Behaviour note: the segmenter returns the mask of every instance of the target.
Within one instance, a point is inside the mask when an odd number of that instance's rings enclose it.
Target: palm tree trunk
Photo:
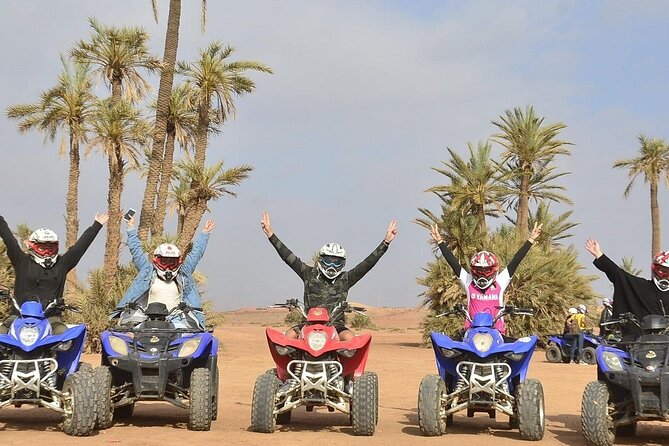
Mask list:
[[[153,221],[152,237],[163,235],[164,227],[164,221],[166,217],[167,201],[173,168],[173,162],[175,143],[175,133],[169,130],[167,137],[163,162],[161,172],[161,178],[156,203],[156,208]]]
[[[181,0],[170,0],[169,13],[166,34],[163,62],[158,92],[152,151],[150,156],[145,191],[142,203],[138,233],[140,239],[146,240],[150,228],[155,227],[154,214],[154,206],[158,189],[162,186],[162,182],[166,180],[169,186],[170,177],[160,176],[160,167],[165,165],[163,148],[165,144],[169,106],[169,102],[173,84],[179,35]]]
[[[527,236],[528,232],[529,208],[529,199],[528,195],[529,189],[529,172],[522,172],[522,174],[518,201],[517,218],[516,224],[517,236],[522,239]]]
[[[208,103],[204,105],[200,105],[198,113],[198,121],[195,146],[194,160],[199,167],[204,168],[205,164],[209,124],[210,124]]]
[[[109,218],[107,225],[107,238],[105,248],[104,262],[105,278],[105,289],[109,290],[113,289],[116,274],[118,267],[118,263],[120,247],[121,200],[123,188],[123,168],[124,164],[119,149],[115,149],[116,154],[112,154],[108,157],[109,173],[108,208]]]
[[[190,242],[191,242],[194,236],[207,208],[207,202],[203,200],[198,200],[196,204],[187,213],[183,225],[182,230],[179,236],[178,247],[183,253]]]
[[[67,193],[66,204],[66,246],[68,249],[77,241],[79,224],[78,215],[78,186],[80,174],[80,157],[78,140],[72,135],[70,135],[69,148],[69,169]],[[67,274],[67,282],[68,286],[75,286],[77,282],[76,275],[76,271],[74,268]]]
[[[651,225],[652,225],[651,258],[661,251],[661,233],[660,216],[658,200],[658,186],[656,181],[651,181],[650,184]]]

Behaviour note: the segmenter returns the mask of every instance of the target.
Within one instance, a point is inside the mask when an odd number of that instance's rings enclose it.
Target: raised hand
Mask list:
[[[541,235],[543,223],[538,225],[537,226],[537,222],[535,222],[529,238],[529,240],[533,242],[538,239],[539,236]]]
[[[273,235],[273,231],[271,227],[271,223],[269,213],[265,211],[262,212],[261,226],[268,238],[272,236]]]
[[[599,244],[597,240],[593,239],[587,239],[585,245],[586,250],[588,250],[595,258],[599,258],[603,253]]]
[[[215,221],[211,219],[208,219],[205,223],[203,230],[203,232],[208,233],[209,233],[215,229],[216,225]]]
[[[133,215],[129,220],[126,220],[127,227],[130,229],[134,227],[135,223],[135,219]]]
[[[391,220],[391,221],[388,227],[384,240],[387,244],[391,243],[392,241],[395,237],[397,233],[397,225],[396,220]]]
[[[109,217],[108,213],[104,212],[105,213],[96,213],[95,217],[95,221],[96,221],[102,225],[105,225],[107,222],[109,218]]]
[[[442,242],[443,242],[443,238],[440,233],[438,226],[436,223],[430,227],[430,234],[433,240],[438,244]]]

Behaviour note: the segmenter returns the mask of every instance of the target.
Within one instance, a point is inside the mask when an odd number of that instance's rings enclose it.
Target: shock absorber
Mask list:
[[[496,366],[495,368],[495,372],[496,380],[499,381],[503,378],[504,378],[505,374],[504,368],[501,366]],[[504,379],[500,385],[501,390],[508,394],[509,392],[509,387],[508,383],[506,379]]]
[[[299,379],[301,380],[304,364],[305,363],[300,362],[296,364],[293,370],[294,375]]]
[[[461,377],[458,377],[454,390],[456,392],[460,391],[466,387],[468,385],[466,380]],[[461,375],[467,377],[468,377],[470,372],[470,368],[468,364],[464,364],[461,366],[459,366],[459,370]]]

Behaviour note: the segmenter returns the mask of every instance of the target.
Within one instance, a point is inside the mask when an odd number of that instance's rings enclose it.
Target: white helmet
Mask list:
[[[58,256],[58,251],[59,247],[57,234],[50,229],[40,228],[33,232],[28,239],[28,249],[31,256],[32,256],[36,263],[45,268],[50,268],[56,263]]]
[[[318,270],[326,277],[331,280],[335,279],[342,271],[346,261],[346,252],[338,243],[328,243],[320,249],[319,253]]]
[[[175,277],[181,265],[181,254],[179,250],[175,245],[168,243],[163,243],[157,247],[154,251],[153,263],[157,274],[162,280],[169,281]]]
[[[578,312],[578,310],[576,308],[572,307],[568,309],[568,313],[571,314],[577,314]]]
[[[583,313],[581,314],[586,314],[587,310],[587,308],[584,304],[580,304],[578,307],[578,312]]]
[[[602,302],[603,306],[608,308],[612,308],[613,304],[613,299],[609,297],[605,297],[607,298],[603,298]]]

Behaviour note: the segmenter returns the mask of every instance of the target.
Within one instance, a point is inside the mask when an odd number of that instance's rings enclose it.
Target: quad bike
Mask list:
[[[136,324],[136,322],[115,327],[101,334],[102,351],[101,366],[94,370],[99,401],[96,419],[99,429],[109,428],[115,419],[130,418],[136,401],[166,401],[179,407],[189,409],[188,429],[192,430],[205,431],[210,429],[211,421],[217,419],[218,373],[217,361],[218,341],[211,332],[198,325],[194,328],[178,328],[173,321],[175,316],[185,316],[201,309],[182,304],[169,312],[163,303],[151,303],[145,308],[131,302],[123,311],[117,310],[112,313],[111,319],[121,318],[129,312],[140,315],[143,322]]]
[[[365,308],[349,306],[347,302],[340,303],[329,312],[327,308],[313,307],[306,314],[303,306],[295,299],[273,306],[301,311],[306,320],[298,339],[289,339],[284,333],[272,328],[267,328],[266,333],[270,351],[277,366],[258,377],[255,383],[252,405],[251,428],[257,432],[272,433],[278,424],[290,423],[291,411],[300,406],[306,406],[306,411],[312,411],[315,406],[326,406],[330,412],[338,411],[348,414],[355,435],[370,436],[374,434],[378,418],[378,381],[376,373],[364,371],[372,335],[364,332],[345,342],[339,340],[336,327],[330,322],[343,312],[363,312]]]
[[[472,321],[463,305],[459,304],[449,311],[436,316],[464,315],[472,324],[465,333],[462,341],[455,341],[445,334],[432,332],[431,339],[436,358],[438,374],[425,376],[420,385],[418,399],[418,419],[421,432],[427,436],[436,436],[444,434],[453,422],[453,414],[466,409],[468,417],[473,417],[476,412],[483,412],[495,419],[497,411],[508,415],[510,427],[519,429],[521,438],[527,440],[539,440],[543,438],[545,428],[543,387],[538,379],[526,379],[528,367],[537,341],[537,336],[524,337],[508,343],[495,327],[495,322],[504,315],[533,315],[533,310],[517,308],[510,305],[502,306],[494,319],[490,313],[476,313]]]
[[[669,317],[658,315],[647,315],[639,321],[632,313],[626,313],[604,324],[628,327],[640,334],[633,336],[634,340],[622,340],[613,345],[602,345],[596,350],[597,364],[597,380],[587,384],[584,390],[581,411],[581,425],[584,436],[588,445],[603,446],[613,445],[616,437],[635,436],[638,421],[669,421]]]
[[[570,363],[570,357],[571,341],[566,339],[563,334],[556,334],[548,337],[548,345],[546,349],[545,354],[547,361],[553,363]],[[584,332],[583,352],[580,355],[581,359],[586,363],[591,365],[596,363],[596,357],[595,352],[596,348],[605,343],[605,339],[601,337],[593,335],[592,332]]]
[[[74,436],[88,436],[94,431],[96,410],[94,395],[94,383],[90,365],[80,363],[87,328],[83,324],[71,326],[63,333],[53,334],[52,329],[47,317],[57,311],[79,311],[75,308],[53,300],[45,309],[39,301],[26,301],[19,307],[15,299],[5,291],[0,293],[0,298],[11,300],[19,315],[12,323],[7,334],[0,334],[0,408],[13,404],[17,407],[27,404],[45,407],[58,412],[63,416],[62,429],[66,434]]]

